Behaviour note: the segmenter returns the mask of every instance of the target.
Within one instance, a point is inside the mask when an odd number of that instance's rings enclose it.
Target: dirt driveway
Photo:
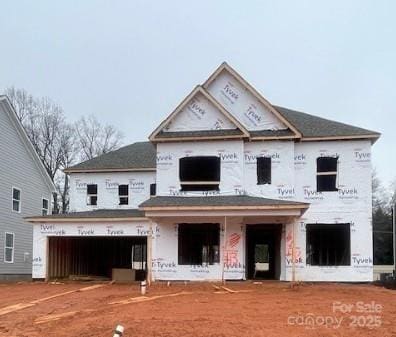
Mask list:
[[[396,336],[396,292],[372,285],[330,284],[301,284],[292,288],[289,283],[267,282],[256,284],[250,282],[240,283],[229,282],[223,289],[221,284],[203,283],[173,283],[169,286],[165,283],[157,283],[151,287],[145,297],[139,296],[139,285],[97,284],[76,283],[64,284],[30,283],[14,284],[0,284],[0,336],[112,336],[113,329],[118,323],[125,327],[124,336],[272,336],[280,337],[287,336],[341,336],[372,336],[391,337]]]

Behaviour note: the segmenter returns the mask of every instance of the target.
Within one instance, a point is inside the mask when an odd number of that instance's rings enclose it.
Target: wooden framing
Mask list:
[[[154,281],[152,270],[152,247],[153,231],[152,220],[150,220],[149,223],[149,233],[147,236],[147,243],[146,248],[147,246],[146,259],[147,274],[146,276],[147,282],[150,287],[152,281],[153,283]]]
[[[290,136],[287,138],[294,138],[301,139],[302,135],[295,127],[274,108],[262,95],[241,76],[231,67],[225,62],[223,62],[208,79],[204,82],[203,86],[206,90],[210,84],[219,76],[221,72],[226,71],[230,74],[239,82],[261,103],[269,110],[291,130],[294,134],[294,136]],[[268,139],[266,136],[261,139]]]
[[[288,136],[261,136],[251,137],[250,139],[251,141],[268,140],[295,140],[296,138],[294,136],[290,135]]]
[[[217,138],[221,139],[228,138],[238,138],[249,137],[249,133],[247,129],[215,100],[202,86],[198,85],[193,90],[176,108],[150,135],[149,138],[150,141],[174,141],[179,139],[182,140],[202,140],[203,138],[208,139],[212,139]],[[170,137],[162,138],[157,136],[162,129],[185,107],[194,96],[199,93],[200,93],[222,113],[226,117],[242,132],[242,135],[222,136],[216,136],[194,137]]]
[[[219,136],[197,136],[177,137],[156,137],[155,140],[151,140],[154,142],[166,142],[185,141],[194,141],[215,140],[225,140],[240,139],[244,137],[246,137],[242,135],[223,135]]]

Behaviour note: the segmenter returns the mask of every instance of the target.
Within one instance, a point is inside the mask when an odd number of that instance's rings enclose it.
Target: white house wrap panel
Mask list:
[[[140,203],[149,198],[150,194],[150,184],[155,183],[155,172],[116,172],[111,173],[76,173],[71,175],[70,182],[70,211],[82,211],[96,209],[116,209],[137,208]],[[97,205],[92,206],[87,204],[87,185],[92,184],[97,185],[98,194]],[[128,185],[128,195],[129,201],[127,205],[120,205],[118,185]]]
[[[168,124],[163,131],[173,132],[178,131],[190,131],[213,130],[236,129],[236,126],[212,103],[201,93],[199,91],[186,105]]]
[[[243,142],[239,140],[235,141],[217,141],[170,143],[161,143],[157,144],[157,195],[181,195],[192,196],[220,194],[225,195],[233,195],[239,193],[243,193]],[[184,192],[180,192],[179,165],[179,160],[184,157],[190,157],[192,156],[219,156],[221,163],[221,177],[219,191],[212,191],[194,192],[196,191]]]
[[[266,107],[251,93],[229,73],[224,71],[208,86],[208,91],[217,101],[249,130],[279,130],[286,129],[286,126]]]

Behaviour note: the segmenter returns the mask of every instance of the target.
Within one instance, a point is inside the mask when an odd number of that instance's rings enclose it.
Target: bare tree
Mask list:
[[[59,182],[65,179],[62,169],[71,164],[76,155],[74,127],[67,123],[62,108],[58,105],[48,98],[37,99],[30,95],[23,89],[17,89],[13,88],[6,89],[5,93],[9,96],[14,108],[25,129],[28,136],[43,164],[51,179],[58,187],[58,192],[61,196],[62,205],[61,206],[62,210],[66,210],[67,206],[68,180],[65,181],[66,188],[60,189]],[[58,213],[58,203],[57,196],[54,194],[54,212]]]
[[[87,160],[116,149],[121,145],[122,134],[110,125],[103,125],[94,117],[83,118],[73,125],[67,122],[62,108],[49,98],[35,98],[25,90],[11,87],[4,91],[11,101],[19,118],[23,125],[28,136],[56,187],[60,198],[60,205],[58,205],[58,197],[54,194],[54,212],[67,213],[69,202],[69,178],[62,170],[72,165],[78,160]]]
[[[76,139],[76,135],[74,127],[68,124],[62,135],[61,140],[62,147],[63,151],[62,156],[62,162],[61,164],[62,170],[72,165],[75,161],[78,154],[78,151]],[[56,184],[61,200],[61,213],[67,213],[69,204],[69,175],[63,173],[56,178]]]
[[[394,205],[396,205],[396,178],[394,178],[392,182],[390,187],[391,189],[391,204],[394,208]]]
[[[17,89],[14,87],[6,88],[4,94],[7,95],[14,107],[21,122],[23,123],[28,116],[35,113],[37,103],[33,96],[27,93],[27,91],[23,89]]]
[[[373,211],[377,210],[379,208],[387,209],[389,204],[390,197],[389,192],[383,185],[381,181],[378,176],[376,169],[374,168],[372,172],[372,199]]]
[[[80,158],[82,160],[88,160],[100,155],[114,150],[120,147],[123,137],[122,133],[116,130],[114,126],[110,125],[103,125],[93,116],[89,116],[88,118],[82,117],[75,125],[77,137],[81,149]]]

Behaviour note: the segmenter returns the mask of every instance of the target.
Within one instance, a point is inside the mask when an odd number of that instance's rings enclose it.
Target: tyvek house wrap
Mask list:
[[[155,183],[155,172],[115,172],[111,173],[73,173],[70,177],[70,211],[81,211],[95,209],[114,209],[137,208],[139,204],[148,199],[150,195],[150,184]],[[97,206],[91,206],[87,205],[87,184],[98,184],[98,193]],[[118,185],[128,184],[129,205],[119,205]]]
[[[157,195],[182,195],[191,196],[219,194],[226,195],[234,195],[239,193],[243,193],[243,141],[238,140],[236,141],[208,141],[185,143],[157,143]],[[180,192],[179,165],[179,159],[188,156],[216,156],[220,157],[221,163],[221,172],[220,191],[207,191],[185,192]]]
[[[294,185],[294,141],[267,141],[263,142],[259,142],[250,142],[244,144],[244,190],[250,195],[275,199],[288,200],[295,200]],[[257,184],[257,157],[271,157],[271,184]]]
[[[155,279],[162,280],[222,280],[223,272],[222,266],[224,262],[224,278],[231,280],[240,280],[245,278],[245,241],[244,228],[239,221],[231,219],[227,219],[226,231],[223,222],[220,224],[221,228],[220,233],[220,262],[215,264],[191,265],[178,265],[178,224],[166,224],[157,225],[154,231],[155,235],[153,247],[153,275]],[[226,248],[223,251],[222,247]]]
[[[252,94],[237,81],[232,75],[227,72],[223,71],[216,78],[216,80],[211,83],[207,89],[210,94],[230,113],[249,130],[278,130],[287,129],[287,127]]]
[[[304,202],[309,202],[311,205],[307,213],[314,212],[336,213],[339,212],[371,212],[371,145],[370,141],[350,141],[346,142],[324,142],[316,143],[312,142],[300,143],[295,143],[294,162],[296,200]],[[316,175],[317,171],[316,160],[320,156],[338,157],[337,185],[338,191],[334,192],[318,192],[316,184]]]
[[[166,126],[164,129],[165,132],[190,131],[215,130],[232,129],[236,129],[236,126],[215,106],[201,93],[199,91],[178,113]]]
[[[32,278],[46,278],[47,262],[47,241],[48,237],[100,237],[107,236],[111,237],[136,236],[146,236],[151,233],[148,221],[137,221],[139,222],[127,223],[91,223],[87,224],[71,223],[59,223],[53,224],[49,223],[43,224],[35,224],[33,230],[33,261]]]
[[[299,143],[295,145],[294,159],[295,181],[295,200],[307,202],[311,205],[302,218],[296,220],[294,224],[286,224],[282,239],[282,245],[285,249],[281,279],[292,280],[293,263],[292,259],[293,229],[296,234],[294,267],[296,280],[311,281],[372,281],[373,275],[372,228],[371,207],[371,141],[349,141],[343,142]],[[350,224],[350,244],[351,266],[311,266],[307,264],[306,257],[306,224],[335,224],[342,223]],[[338,158],[338,164],[337,181],[338,191],[330,192],[317,192],[316,185],[316,158],[321,156],[333,156]]]

